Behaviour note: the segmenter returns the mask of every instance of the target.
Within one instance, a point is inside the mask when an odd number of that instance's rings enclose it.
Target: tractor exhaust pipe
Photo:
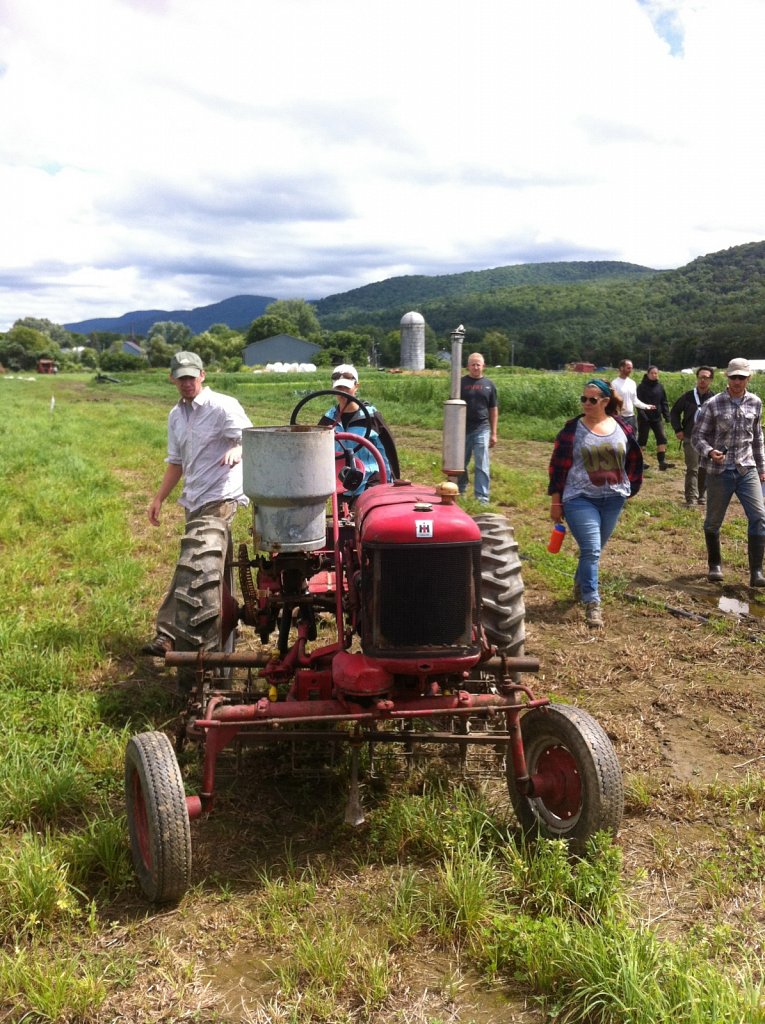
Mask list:
[[[444,416],[442,462],[442,470],[450,482],[455,483],[464,472],[465,464],[465,442],[466,404],[461,399],[462,349],[465,332],[465,328],[461,325],[451,332],[451,376],[450,399],[444,403]]]

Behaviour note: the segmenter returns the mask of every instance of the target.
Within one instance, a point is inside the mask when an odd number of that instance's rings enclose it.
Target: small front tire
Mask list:
[[[529,796],[518,791],[512,763],[508,758],[507,777],[510,799],[522,828],[527,835],[566,840],[572,853],[582,856],[585,852],[588,840],[599,830],[617,834],[623,815],[624,791],[620,765],[607,734],[592,716],[572,706],[551,704],[528,712],[521,718],[521,730],[528,774],[533,782],[535,795]]]
[[[189,888],[191,873],[191,846],[190,825],[184,787],[178,763],[170,739],[162,732],[148,732],[135,735],[128,743],[125,759],[125,789],[128,825],[133,863],[143,891],[152,902],[161,903],[178,901]]]

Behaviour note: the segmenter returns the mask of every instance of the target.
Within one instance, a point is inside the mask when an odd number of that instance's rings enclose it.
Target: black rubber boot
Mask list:
[[[765,537],[752,535],[748,536],[748,554],[750,574],[750,579],[749,586],[753,588],[758,588],[765,587],[765,577],[762,572],[763,561],[763,557],[765,553]]]
[[[708,562],[708,569],[707,578],[709,582],[722,582],[723,576],[721,565],[721,554],[719,534],[705,530],[704,534],[707,548]]]

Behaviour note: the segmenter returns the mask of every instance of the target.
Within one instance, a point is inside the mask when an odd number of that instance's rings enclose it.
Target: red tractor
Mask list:
[[[364,821],[358,794],[359,752],[363,745],[400,744],[407,752],[424,744],[450,744],[460,750],[482,744],[504,754],[509,797],[523,831],[567,840],[577,854],[597,830],[618,831],[623,809],[623,785],[618,759],[604,730],[585,712],[535,696],[519,674],[538,670],[538,660],[524,656],[524,601],[518,549],[511,526],[502,515],[482,514],[473,518],[459,507],[455,483],[427,486],[403,480],[386,481],[385,467],[369,438],[296,423],[298,410],[319,391],[298,403],[289,426],[247,430],[243,436],[244,489],[253,501],[254,555],[242,544],[235,559],[225,522],[202,518],[184,536],[175,651],[165,657],[191,695],[179,740],[198,743],[204,752],[200,792],[187,796],[172,742],[164,732],[145,732],[131,738],[126,753],[126,799],[133,860],[145,895],[157,902],[179,899],[191,882],[191,821],[212,811],[217,757],[224,748],[290,742],[350,744],[351,758],[347,823]],[[364,445],[375,456],[382,483],[367,490],[348,507],[337,482],[336,444],[343,445],[341,479],[355,471],[353,451]],[[248,626],[261,641],[245,651],[235,643],[244,634]],[[242,599],[234,597],[237,568]]]

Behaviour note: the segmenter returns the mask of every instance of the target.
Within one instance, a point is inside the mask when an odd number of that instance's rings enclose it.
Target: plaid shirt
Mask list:
[[[583,417],[579,416],[568,421],[556,437],[549,467],[550,482],[548,488],[548,495],[563,494],[568,474],[573,462],[574,440],[578,421]],[[643,468],[643,457],[632,427],[620,416],[613,417],[627,437],[627,448],[625,462],[625,469],[630,485],[630,498],[637,494],[642,484]]]
[[[704,467],[708,473],[719,475],[727,469],[738,467],[756,467],[761,477],[765,472],[765,449],[762,430],[762,402],[759,397],[746,391],[740,402],[734,402],[726,390],[714,396],[702,406],[696,418],[691,439],[693,446],[702,458]],[[709,451],[718,450],[728,448],[724,462],[716,462],[709,458]]]

